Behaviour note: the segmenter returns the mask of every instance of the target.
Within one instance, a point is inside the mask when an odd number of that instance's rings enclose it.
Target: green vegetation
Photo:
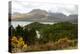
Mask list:
[[[56,23],[52,25],[46,24],[42,24],[38,22],[34,22],[30,24],[23,27],[22,27],[19,25],[15,28],[11,25],[9,28],[10,31],[8,31],[12,34],[9,34],[10,38],[10,43],[11,41],[10,48],[12,49],[11,52],[22,52],[26,51],[24,52],[31,51],[37,51],[48,50],[52,50],[67,49],[72,49],[76,47],[77,49],[78,41],[78,33],[77,35],[78,31],[78,28],[77,24],[73,24],[68,22],[64,22]],[[37,38],[36,30],[38,30],[40,34],[40,38]],[[18,50],[14,51],[15,47],[16,48],[19,50],[22,50],[20,51],[16,51]],[[12,41],[12,39],[16,39],[15,41]],[[20,44],[21,43],[17,43],[20,41],[20,42],[24,42]],[[15,35],[15,38],[14,37]],[[24,47],[25,46],[27,47]]]

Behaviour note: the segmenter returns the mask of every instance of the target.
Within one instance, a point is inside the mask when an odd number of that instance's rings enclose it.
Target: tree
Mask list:
[[[14,36],[15,34],[15,29],[12,24],[11,26],[10,24],[9,29],[9,36]]]
[[[35,29],[31,28],[29,31],[28,28],[25,28],[24,31],[24,38],[28,43],[29,44],[35,44],[36,38],[37,38],[36,35]]]
[[[22,28],[19,24],[15,29],[15,35],[18,36],[23,36],[23,32],[24,34],[23,26]]]

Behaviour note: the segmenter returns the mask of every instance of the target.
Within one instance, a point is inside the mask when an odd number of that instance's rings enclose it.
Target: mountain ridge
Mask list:
[[[45,21],[45,22],[63,22],[63,21],[71,21],[72,20],[72,21],[78,21],[78,15],[77,14],[72,14],[72,15],[66,16],[65,14],[62,13],[53,13],[53,12],[48,12],[44,10],[41,10],[41,9],[33,9],[32,11],[29,12],[29,13],[25,13],[23,14],[21,13],[21,14],[18,14],[16,15],[14,14],[14,15],[12,15],[12,18],[11,17],[12,21],[40,21],[40,22],[42,21],[43,22]],[[15,15],[15,16],[14,15]]]

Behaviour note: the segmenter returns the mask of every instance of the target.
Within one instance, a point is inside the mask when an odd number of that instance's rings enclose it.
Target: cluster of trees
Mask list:
[[[77,24],[74,24],[67,22],[56,23],[52,25],[46,24],[42,24],[37,22],[33,22],[35,23],[32,23],[23,27],[22,28],[19,24],[15,29],[11,24],[10,29],[9,27],[11,34],[10,32],[10,36],[18,36],[16,37],[20,36],[23,37],[24,41],[28,43],[29,44],[34,44],[37,40],[41,42],[55,41],[61,38],[68,37],[70,39],[77,39],[78,37],[78,33],[77,35],[78,31],[76,30],[78,30],[77,26],[78,28]],[[37,39],[36,34],[36,30],[38,30],[40,34],[40,39]]]
[[[55,42],[62,38],[63,38],[67,37],[68,39],[75,40],[76,39],[77,41],[78,37],[78,33],[77,35],[78,31],[78,27],[77,24],[73,24],[68,22],[64,22],[56,23],[52,25],[46,24],[42,24],[38,22],[34,22],[30,24],[23,27],[19,25],[15,28],[11,25],[9,28],[9,35],[11,39],[13,36],[16,36],[16,38],[22,37],[24,42],[28,44],[26,45],[33,45],[37,43],[40,44],[44,44],[50,42]],[[37,30],[38,30],[40,34],[40,38],[37,38],[36,31]]]
[[[36,39],[35,34],[36,36],[36,33],[34,29],[30,29],[29,31],[26,27],[25,29],[19,25],[15,28],[11,25],[9,28],[9,33],[10,31],[9,35],[11,39],[13,36],[16,36],[17,38],[22,37],[25,42],[26,43],[30,45],[30,44],[34,44],[34,43]]]
[[[42,39],[47,42],[50,41],[57,41],[58,39],[66,37],[70,39],[77,39],[78,37],[78,33],[77,35],[78,31],[77,32],[78,28],[77,30],[77,24],[73,24],[68,22],[60,22],[62,23],[57,23],[43,28],[40,30],[41,32]]]

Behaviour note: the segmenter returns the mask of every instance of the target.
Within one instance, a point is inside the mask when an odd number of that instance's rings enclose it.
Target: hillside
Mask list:
[[[30,21],[35,22],[33,21],[46,22],[61,22],[68,21],[73,23],[77,23],[78,19],[78,15],[76,14],[71,15],[67,16],[66,15],[62,13],[58,13],[48,12],[44,10],[38,9],[34,9],[28,13],[15,13],[13,14],[11,19],[14,21]]]

